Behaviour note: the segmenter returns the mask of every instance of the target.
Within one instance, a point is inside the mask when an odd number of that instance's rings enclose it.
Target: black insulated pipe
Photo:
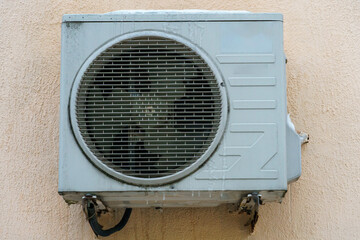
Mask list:
[[[95,207],[93,203],[89,203],[88,205],[87,203],[87,210],[89,223],[92,229],[97,236],[101,236],[104,237],[112,235],[114,233],[119,231],[123,229],[127,223],[130,217],[132,210],[132,208],[126,208],[126,209],[120,222],[113,227],[109,229],[104,230],[102,226],[98,223],[97,218]]]

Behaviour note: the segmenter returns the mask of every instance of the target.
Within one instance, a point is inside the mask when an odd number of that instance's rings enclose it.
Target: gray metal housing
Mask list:
[[[68,202],[78,202],[85,193],[97,194],[109,207],[185,207],[214,206],[225,203],[234,203],[247,194],[255,191],[261,193],[263,201],[280,201],[286,192],[288,183],[297,179],[301,173],[301,140],[287,115],[286,93],[285,58],[283,47],[283,26],[281,14],[254,13],[234,11],[196,11],[121,11],[105,14],[64,15],[62,26],[60,124],[59,192]],[[206,60],[217,69],[224,84],[228,104],[226,121],[220,141],[210,157],[192,173],[170,184],[147,186],[127,184],[111,177],[92,164],[86,156],[76,139],[70,119],[70,98],[73,84],[85,62],[92,58],[99,48],[126,34],[140,33],[144,31],[179,37],[189,42],[207,56]]]

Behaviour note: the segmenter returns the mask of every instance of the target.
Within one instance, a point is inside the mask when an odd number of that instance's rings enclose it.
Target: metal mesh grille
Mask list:
[[[77,91],[76,104],[76,118],[82,137],[90,150],[98,159],[117,172],[130,176],[144,178],[154,178],[168,176],[181,171],[199,159],[211,144],[217,132],[221,117],[221,97],[218,83],[211,69],[201,57],[190,48],[174,40],[160,37],[148,36],[150,37],[138,37],[122,41],[112,46],[100,54],[90,65],[83,76]]]

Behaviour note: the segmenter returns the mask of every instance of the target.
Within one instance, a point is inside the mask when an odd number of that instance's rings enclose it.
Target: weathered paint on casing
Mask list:
[[[254,191],[263,191],[263,201],[280,201],[287,189],[288,180],[298,177],[300,170],[300,149],[299,138],[289,134],[287,117],[286,98],[285,60],[283,47],[282,14],[256,14],[247,12],[225,11],[122,11],[109,14],[85,15],[67,15],[63,16],[61,84],[59,190],[66,200],[79,201],[84,193],[95,193],[110,207],[120,206],[147,207],[215,206],[224,203],[236,203],[241,198]],[[76,127],[74,104],[76,88],[83,72],[87,65],[84,61],[91,62],[98,54],[98,49],[111,44],[124,36],[128,36],[155,34],[190,42],[195,51],[202,52],[207,62],[217,71],[216,76],[225,83],[223,95],[229,103],[223,106],[225,129],[220,128],[222,139],[216,149],[204,164],[191,174],[169,184],[160,184],[165,181],[160,179],[153,182],[159,186],[135,186],[115,179],[117,174],[110,172],[115,178],[110,177],[91,164],[83,152],[88,152]],[[96,163],[98,167],[104,169],[103,164]]]

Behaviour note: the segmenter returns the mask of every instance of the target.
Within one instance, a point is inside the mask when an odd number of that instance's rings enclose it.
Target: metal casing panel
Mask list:
[[[238,13],[238,17],[231,21],[232,12],[229,16],[215,15],[226,20],[201,19],[201,14],[197,14],[198,22],[193,15],[191,21],[179,20],[167,22],[165,13],[162,20],[156,14],[156,22],[150,21],[152,14],[146,15],[146,21],[101,21],[101,17],[95,22],[93,14],[88,23],[87,19],[88,15],[71,15],[83,20],[70,22],[65,15],[62,27],[62,43],[60,131],[59,192],[65,194],[77,192],[129,192],[138,191],[142,192],[207,191],[236,191],[240,192],[277,190],[286,191],[287,187],[286,142],[286,96],[285,57],[283,51],[283,40],[281,15],[277,14],[278,19],[269,20],[264,13],[264,21],[261,21],[261,14],[256,14],[256,20],[248,20],[252,13]],[[78,145],[73,135],[69,118],[69,99],[72,85],[78,71],[86,59],[98,48],[107,42],[121,35],[137,31],[158,31],[178,35],[186,39],[204,51],[221,73],[224,81],[229,103],[227,125],[221,142],[213,154],[204,165],[192,174],[174,183],[156,187],[142,187],[126,184],[111,178],[92,165]],[[120,20],[130,16],[118,16]]]
[[[63,22],[156,22],[160,21],[163,22],[175,22],[177,21],[184,22],[195,21],[193,22],[216,21],[282,21],[283,17],[282,14],[276,13],[254,13],[246,11],[235,11],[221,10],[213,11],[192,9],[194,10],[123,10],[111,12],[104,14],[66,14],[63,18]]]

